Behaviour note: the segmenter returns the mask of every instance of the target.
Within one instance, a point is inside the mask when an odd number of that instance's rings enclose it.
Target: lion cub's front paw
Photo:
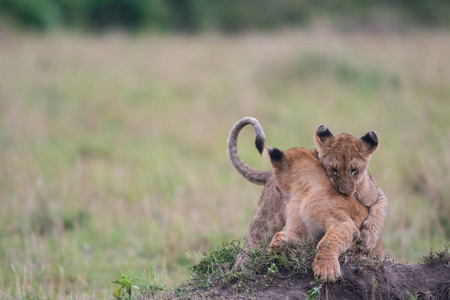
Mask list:
[[[332,283],[342,276],[341,275],[340,266],[337,257],[331,256],[320,255],[320,251],[316,256],[312,264],[313,271],[316,278],[323,279]]]
[[[360,238],[357,243],[360,244],[362,250],[367,253],[372,253],[377,245],[378,241],[380,238],[380,233],[376,227],[372,226],[368,223],[364,222],[362,225],[361,233]]]
[[[287,243],[288,241],[288,237],[286,233],[284,232],[277,232],[272,239],[272,240],[269,245],[270,252],[272,252],[279,253]]]

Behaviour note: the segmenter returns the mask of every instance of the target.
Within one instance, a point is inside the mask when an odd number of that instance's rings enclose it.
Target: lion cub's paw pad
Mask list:
[[[321,279],[325,280],[329,282],[333,282],[337,280],[337,279],[341,277],[340,265],[337,259],[331,258],[317,257],[317,255],[313,262],[312,266],[315,277]]]
[[[277,232],[279,233],[276,233],[272,239],[272,240],[269,245],[270,252],[272,252],[279,253],[287,243],[288,239],[286,233],[282,232]]]

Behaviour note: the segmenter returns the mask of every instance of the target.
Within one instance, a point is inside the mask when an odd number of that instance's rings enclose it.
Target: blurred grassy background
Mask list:
[[[262,189],[247,182],[233,169],[226,154],[226,142],[229,130],[236,121],[247,115],[258,117],[266,133],[267,144],[284,149],[295,146],[314,147],[312,136],[318,125],[325,123],[334,133],[347,132],[359,137],[374,128],[381,138],[381,145],[373,157],[370,169],[391,202],[383,236],[385,245],[397,259],[415,261],[431,248],[439,248],[450,236],[450,185],[450,59],[450,34],[446,29],[416,27],[382,31],[355,26],[350,30],[336,29],[335,25],[323,19],[303,28],[287,28],[269,32],[249,32],[229,36],[214,31],[194,35],[139,32],[77,33],[69,31],[27,32],[2,25],[0,36],[0,298],[22,297],[27,290],[35,290],[40,295],[53,297],[67,295],[106,297],[113,287],[110,282],[125,273],[153,279],[155,271],[169,287],[185,279],[196,253],[217,242],[240,238],[245,235]],[[247,127],[241,135],[239,150],[244,160],[257,169],[270,169],[270,164],[259,156],[253,145],[253,131]]]

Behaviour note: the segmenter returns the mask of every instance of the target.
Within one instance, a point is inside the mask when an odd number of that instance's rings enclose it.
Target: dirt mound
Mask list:
[[[193,272],[190,280],[176,289],[172,294],[162,298],[191,299],[445,299],[450,300],[450,256],[447,244],[442,251],[432,252],[422,257],[419,264],[396,264],[386,253],[384,260],[380,260],[368,257],[356,249],[341,254],[339,259],[343,276],[339,281],[332,283],[326,283],[315,280],[311,267],[315,254],[315,245],[311,240],[286,249],[280,254],[270,253],[267,248],[253,251],[249,253],[249,260],[244,269],[237,270],[232,267],[237,254],[241,251],[242,245],[238,240],[227,244],[222,244],[204,253],[202,259],[192,268]]]
[[[252,288],[246,291],[240,291],[235,284],[215,293],[216,298],[230,299],[305,299],[309,297],[317,299],[421,299],[450,299],[450,266],[442,262],[438,262],[430,264],[417,264],[411,265],[390,263],[386,262],[376,269],[351,266],[346,266],[342,268],[344,278],[334,283],[316,283],[311,270],[307,273],[293,277],[275,277],[269,286],[264,286],[257,282]]]

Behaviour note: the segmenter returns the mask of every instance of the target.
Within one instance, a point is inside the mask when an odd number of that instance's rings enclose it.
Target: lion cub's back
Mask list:
[[[292,167],[293,173],[297,173],[298,177],[296,178],[299,180],[310,189],[316,190],[315,193],[335,194],[339,194],[331,185],[331,184],[325,170],[321,164],[317,156],[310,150],[298,147],[288,150],[293,159],[294,163]]]

